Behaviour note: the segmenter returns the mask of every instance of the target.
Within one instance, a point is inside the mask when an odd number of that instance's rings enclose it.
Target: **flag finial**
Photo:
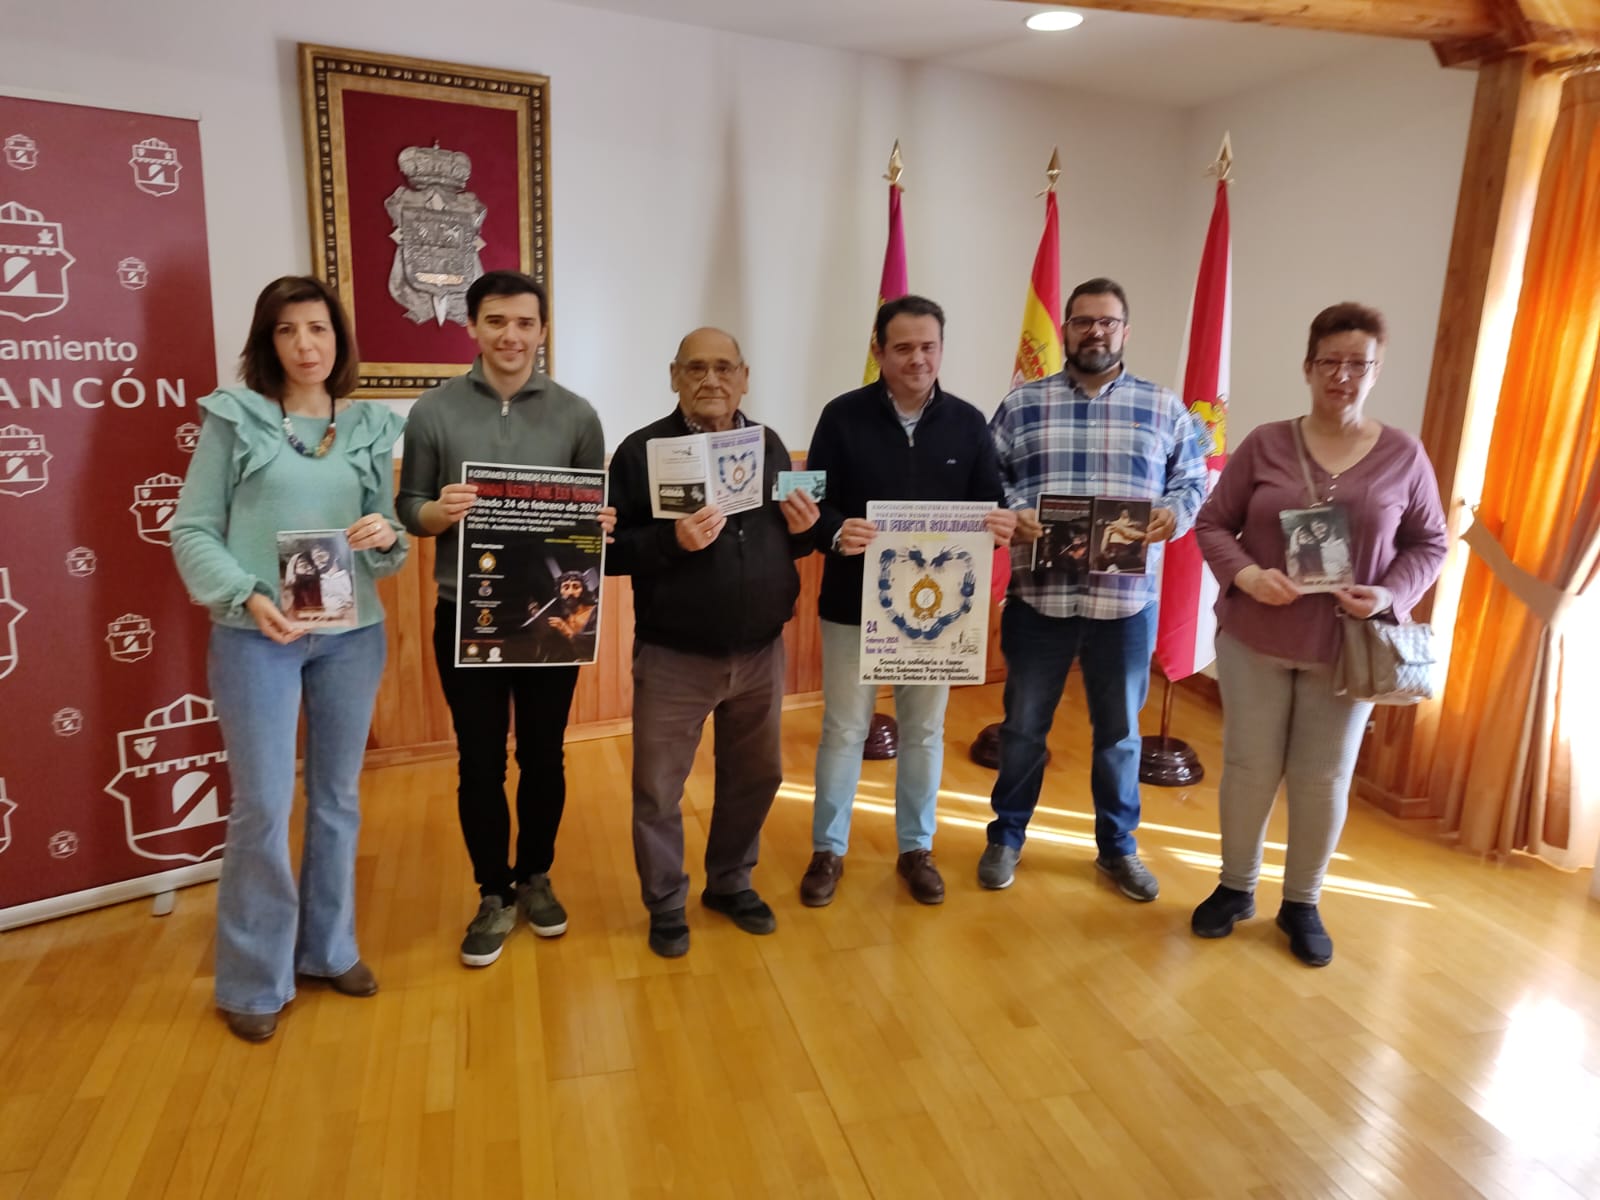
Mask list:
[[[903,186],[900,181],[904,168],[903,160],[898,139],[896,139],[890,157],[887,171],[884,177],[894,188],[903,190]]]
[[[1225,132],[1216,160],[1207,168],[1206,175],[1215,177],[1221,182],[1227,183],[1232,182],[1232,172],[1234,157],[1231,145],[1231,132]]]
[[[1041,196],[1053,192],[1056,188],[1061,172],[1059,149],[1054,147],[1047,169],[1048,186],[1036,195]]]

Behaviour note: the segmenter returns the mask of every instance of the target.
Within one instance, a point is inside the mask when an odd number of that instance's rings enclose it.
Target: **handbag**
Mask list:
[[[1401,707],[1433,699],[1438,690],[1437,665],[1432,627],[1426,623],[1402,622],[1391,617],[1356,618],[1340,611],[1341,644],[1333,669],[1332,685],[1334,693],[1354,700]],[[1318,503],[1298,420],[1293,424],[1295,440],[1310,505]]]
[[[1363,620],[1343,615],[1341,622],[1343,637],[1333,673],[1334,694],[1382,705],[1409,705],[1434,698],[1437,690],[1437,668],[1432,627],[1424,623],[1402,622],[1376,617]]]

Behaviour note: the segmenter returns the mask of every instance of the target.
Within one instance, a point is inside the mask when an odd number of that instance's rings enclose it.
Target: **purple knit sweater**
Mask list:
[[[1340,640],[1335,600],[1328,594],[1307,595],[1284,607],[1260,604],[1232,582],[1248,564],[1285,570],[1285,549],[1279,511],[1308,507],[1307,489],[1295,445],[1293,420],[1263,424],[1248,435],[1233,454],[1198,517],[1195,532],[1202,552],[1220,586],[1216,611],[1221,629],[1258,653],[1304,662],[1335,662]],[[1353,466],[1334,476],[1309,459],[1316,501],[1342,504],[1349,514],[1353,568],[1357,583],[1383,586],[1393,593],[1395,614],[1404,619],[1440,573],[1447,550],[1447,536],[1434,471],[1420,443],[1410,435],[1386,425],[1369,453]]]

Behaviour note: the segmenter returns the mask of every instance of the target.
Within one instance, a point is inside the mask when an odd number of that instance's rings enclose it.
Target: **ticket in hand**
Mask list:
[[[825,498],[826,492],[826,471],[778,471],[771,499],[776,500],[785,499],[793,490],[803,491],[815,501]]]

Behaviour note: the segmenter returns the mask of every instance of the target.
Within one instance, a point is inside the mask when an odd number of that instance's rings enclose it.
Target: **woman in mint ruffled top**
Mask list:
[[[228,754],[232,797],[218,903],[215,999],[232,1033],[253,1042],[273,1036],[279,1011],[294,997],[296,975],[320,979],[342,994],[368,997],[378,984],[357,950],[354,914],[359,775],[387,646],[375,580],[401,568],[408,545],[394,518],[392,451],[404,422],[383,405],[348,400],[357,382],[359,356],[338,298],[319,279],[284,276],[259,295],[239,368],[244,387],[221,388],[200,402],[206,416],[171,530],[177,567],[192,598],[212,611],[208,679]],[[354,554],[355,627],[301,627],[280,610],[279,531],[342,530]],[[289,854],[288,828],[294,793],[297,725],[304,709],[306,824],[298,887]]]

